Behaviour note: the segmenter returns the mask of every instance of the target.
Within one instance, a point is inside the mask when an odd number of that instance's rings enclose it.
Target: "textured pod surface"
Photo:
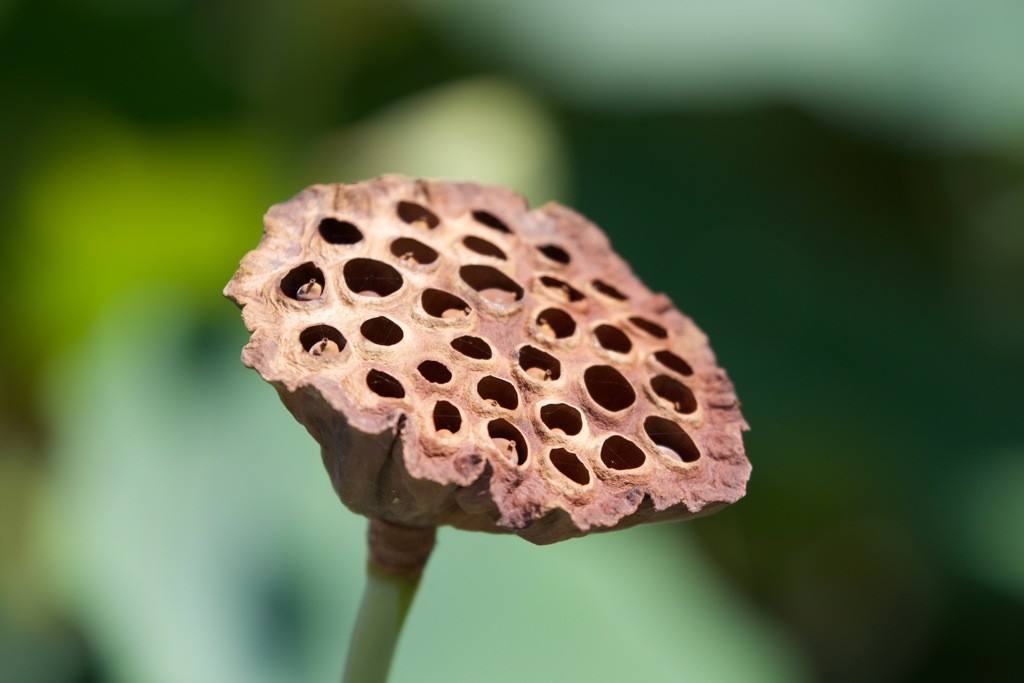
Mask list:
[[[341,500],[354,512],[409,526],[450,525],[465,529],[516,534],[536,543],[550,543],[592,532],[709,513],[742,497],[750,471],[740,436],[745,427],[732,385],[716,363],[704,334],[663,295],[651,293],[611,249],[603,232],[577,213],[555,203],[530,211],[520,196],[499,188],[388,176],[364,183],[313,186],[267,212],[263,240],[245,258],[224,293],[241,307],[251,336],[242,360],[275,386],[283,402],[321,445],[323,460]]]

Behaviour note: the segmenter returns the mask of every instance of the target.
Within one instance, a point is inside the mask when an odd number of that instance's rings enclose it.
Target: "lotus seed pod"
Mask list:
[[[385,177],[363,183],[313,186],[267,212],[263,240],[245,258],[224,293],[239,306],[252,337],[242,353],[244,364],[257,370],[320,445],[323,462],[339,497],[353,512],[404,527],[454,526],[461,529],[516,534],[538,545],[645,522],[683,519],[711,512],[742,498],[750,471],[740,435],[746,427],[731,383],[711,352],[704,334],[663,295],[651,293],[613,251],[603,232],[577,213],[555,203],[530,211],[521,196],[497,187]]]

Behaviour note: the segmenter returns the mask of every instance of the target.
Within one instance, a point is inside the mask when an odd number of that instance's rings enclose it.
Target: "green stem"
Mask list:
[[[386,681],[396,644],[419,582],[418,577],[413,579],[389,574],[376,565],[372,560],[367,565],[367,581],[350,647],[343,683],[382,683]]]
[[[395,525],[376,519],[371,519],[369,536],[370,558],[367,564],[367,581],[350,646],[343,683],[385,683],[405,618],[415,595],[423,568],[433,546],[435,528],[415,529]]]

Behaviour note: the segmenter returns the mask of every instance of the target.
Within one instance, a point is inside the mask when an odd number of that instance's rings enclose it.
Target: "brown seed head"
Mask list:
[[[731,384],[718,366],[702,332],[663,295],[651,293],[612,250],[603,232],[577,213],[554,203],[530,212],[521,197],[504,189],[388,176],[364,183],[313,186],[267,213],[263,241],[243,261],[224,293],[241,307],[251,336],[242,360],[274,385],[284,403],[321,445],[323,462],[342,501],[356,513],[410,527],[448,525],[464,529],[516,534],[540,545],[603,530],[709,513],[742,497],[750,470],[741,439],[744,422]]]

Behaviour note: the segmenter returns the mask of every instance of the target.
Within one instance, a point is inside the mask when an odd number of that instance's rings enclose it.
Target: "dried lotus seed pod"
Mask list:
[[[322,459],[340,499],[354,512],[401,527],[453,526],[461,529],[515,534],[539,545],[645,522],[682,519],[712,512],[742,497],[750,471],[740,433],[746,429],[731,382],[718,366],[703,333],[663,295],[651,293],[613,251],[603,232],[577,213],[555,203],[530,211],[520,196],[500,188],[388,176],[362,183],[313,186],[267,212],[263,240],[243,261],[224,293],[240,307],[251,336],[242,360],[276,388],[284,404],[321,445]]]

